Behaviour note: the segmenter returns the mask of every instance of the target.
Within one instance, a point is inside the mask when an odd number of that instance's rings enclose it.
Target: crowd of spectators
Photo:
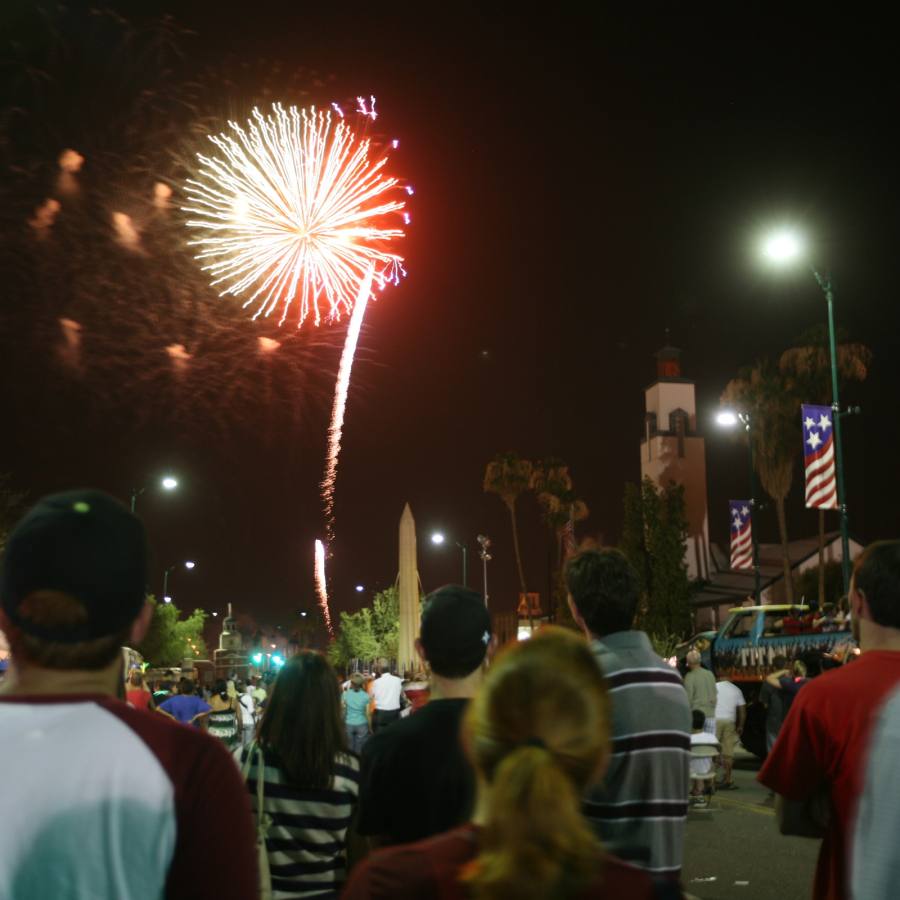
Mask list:
[[[0,883],[12,897],[133,898],[413,898],[673,898],[682,896],[681,871],[689,798],[705,795],[715,754],[722,758],[720,789],[733,787],[732,761],[745,723],[743,691],[703,668],[699,655],[689,654],[686,678],[659,657],[635,621],[641,599],[635,572],[618,550],[586,550],[567,561],[566,586],[577,631],[547,626],[530,639],[497,650],[483,597],[461,586],[446,586],[425,597],[416,648],[429,682],[417,675],[415,712],[398,675],[384,668],[369,683],[358,673],[343,682],[321,653],[305,650],[288,660],[269,689],[225,679],[204,690],[187,677],[150,686],[136,669],[123,682],[121,646],[141,641],[153,611],[145,599],[147,551],[140,521],[116,501],[93,490],[46,497],[25,516],[8,540],[0,580],[0,627],[9,640],[13,664],[0,692],[0,764],[8,774],[3,808],[29,810],[0,840]],[[758,778],[773,791],[778,825],[784,833],[822,838],[814,897],[887,900],[900,878],[894,835],[900,824],[900,778],[891,758],[900,734],[900,541],[871,545],[856,564],[848,607],[861,654],[853,664],[819,674],[781,660],[763,688],[769,756]]]

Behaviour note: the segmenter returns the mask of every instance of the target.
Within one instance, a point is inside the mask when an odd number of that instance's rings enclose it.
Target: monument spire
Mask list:
[[[419,604],[419,578],[417,568],[417,552],[415,522],[409,504],[406,502],[399,524],[399,572],[398,576],[399,612],[398,670],[401,675],[419,668],[419,663],[415,647],[415,641],[418,635],[420,615]]]

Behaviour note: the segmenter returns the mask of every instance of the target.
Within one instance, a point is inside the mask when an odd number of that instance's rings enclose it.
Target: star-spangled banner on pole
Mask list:
[[[833,412],[830,406],[803,404],[801,410],[805,471],[805,502],[807,508],[836,509],[838,505],[833,430]]]
[[[731,549],[730,568],[735,569],[752,569],[753,563],[751,508],[751,502],[747,500],[730,500],[729,504],[731,523]]]

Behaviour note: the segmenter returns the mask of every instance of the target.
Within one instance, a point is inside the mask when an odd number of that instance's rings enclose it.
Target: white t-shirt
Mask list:
[[[402,680],[398,677],[388,673],[384,673],[372,683],[371,693],[374,700],[376,710],[391,711],[400,709],[400,699],[402,688]]]
[[[247,690],[240,695],[238,701],[242,708],[242,719],[244,728],[250,728],[254,727],[255,701],[252,690]]]
[[[737,708],[745,705],[745,700],[741,690],[729,681],[717,681],[717,700],[715,714],[717,720],[737,721]]]

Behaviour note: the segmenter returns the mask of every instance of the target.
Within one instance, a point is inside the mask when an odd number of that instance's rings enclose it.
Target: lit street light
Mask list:
[[[455,541],[456,546],[462,551],[462,585],[467,588],[467,559],[468,549],[466,544]],[[443,545],[446,539],[443,533],[439,532],[434,532],[431,536],[431,540],[434,545],[439,546]]]
[[[839,398],[838,372],[834,318],[834,293],[830,276],[824,276],[812,265],[808,266],[825,296],[827,307],[832,393],[832,405],[837,483],[837,501],[840,514],[840,526],[842,550],[842,577],[844,594],[849,593],[850,569],[849,536],[848,515],[844,482],[840,403]],[[781,267],[805,257],[806,251],[804,243],[798,235],[786,228],[767,236],[763,243],[762,252],[769,261]]]
[[[178,486],[178,480],[174,477],[169,475],[162,478],[159,483],[161,488],[167,491],[174,491]],[[147,486],[139,488],[133,488],[131,494],[131,512],[135,513],[137,498],[147,490]]]
[[[754,460],[751,425],[751,418],[749,414],[730,410],[721,410],[716,417],[716,421],[719,426],[725,428],[732,428],[740,424],[744,427],[747,438],[749,454],[751,497],[749,502],[750,510],[750,521],[752,545],[754,578],[754,599],[755,605],[760,605],[760,570],[757,529],[754,515],[757,507],[757,496],[758,492]]]
[[[364,586],[360,584],[356,585],[355,589],[357,593],[362,593],[364,590]]]
[[[172,597],[167,595],[166,594],[163,598],[164,602],[168,604],[172,602]]]

